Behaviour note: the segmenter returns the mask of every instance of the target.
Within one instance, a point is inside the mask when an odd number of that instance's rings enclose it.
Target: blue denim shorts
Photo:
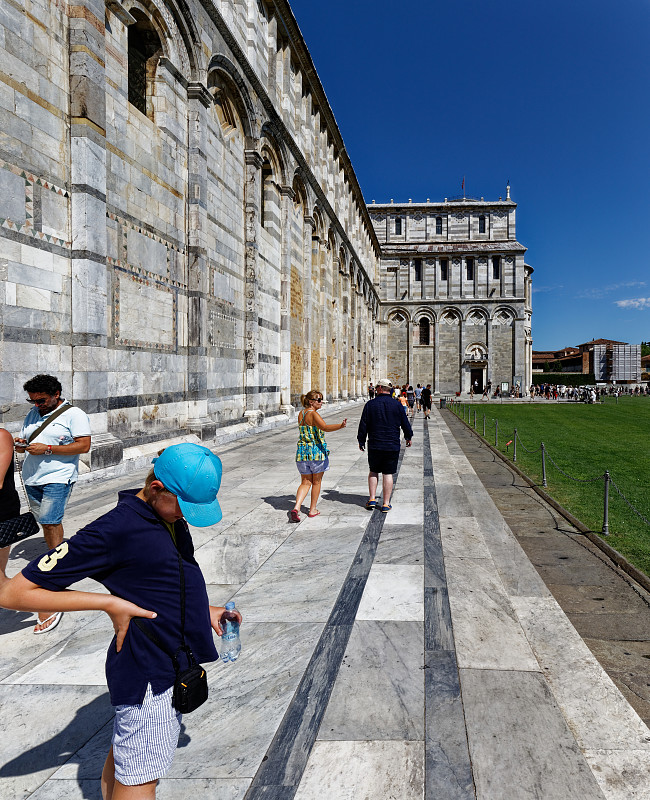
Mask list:
[[[301,475],[316,474],[322,473],[329,470],[329,458],[327,457],[323,460],[317,461],[313,460],[309,461],[296,461],[297,469]]]
[[[25,486],[30,507],[39,522],[44,525],[56,525],[61,523],[67,503],[75,483],[68,483],[55,483],[33,486],[29,485]]]

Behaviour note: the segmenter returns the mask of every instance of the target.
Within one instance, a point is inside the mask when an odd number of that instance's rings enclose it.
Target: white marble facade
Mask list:
[[[429,247],[429,209],[405,208],[403,235],[388,235],[394,209],[367,208],[335,120],[291,10],[286,0],[150,0],[81,0],[73,5],[54,0],[30,0],[31,14],[23,13],[18,3],[4,3],[0,15],[0,57],[6,66],[0,77],[0,365],[0,422],[13,430],[26,413],[22,383],[39,371],[58,375],[68,398],[90,414],[94,438],[88,466],[93,469],[120,464],[125,450],[192,433],[208,441],[220,427],[250,425],[291,411],[301,393],[316,387],[330,399],[358,397],[387,370],[397,379],[434,383],[437,391],[467,386],[469,358],[486,358],[486,378],[508,381],[529,369],[524,342],[530,339],[530,298],[522,247],[514,240],[514,203],[486,204],[490,236],[472,235],[486,251],[498,244],[505,277],[495,284],[486,282],[483,250],[477,254],[473,296],[463,282],[457,285],[456,251],[450,254],[450,282],[443,302],[431,272],[431,252],[422,262],[423,280],[417,290],[408,277],[416,247]],[[445,241],[458,242],[477,222],[473,211],[449,206],[444,213]],[[433,347],[410,346],[423,318],[430,318]],[[395,353],[403,350],[417,369],[395,369]]]
[[[358,184],[332,113],[288,3],[272,0],[191,0],[187,3],[131,0],[81,0],[77,4],[32,0],[29,15],[16,3],[3,4],[0,22],[2,136],[0,140],[0,265],[2,422],[14,427],[26,411],[22,382],[39,371],[58,375],[66,395],[90,414],[99,447],[92,450],[91,468],[118,462],[123,448],[192,432],[208,440],[218,427],[289,412],[302,393],[317,387],[330,398],[358,397],[375,374],[379,248]]]

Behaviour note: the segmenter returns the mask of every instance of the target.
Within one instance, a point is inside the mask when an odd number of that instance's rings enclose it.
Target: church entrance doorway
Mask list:
[[[474,388],[474,393],[482,393],[484,389],[483,376],[484,372],[483,368],[471,368],[471,384]]]

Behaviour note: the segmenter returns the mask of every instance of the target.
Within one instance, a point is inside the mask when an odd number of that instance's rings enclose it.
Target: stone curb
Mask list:
[[[450,409],[445,409],[450,413],[507,465],[509,469],[517,474],[542,498],[582,534],[594,544],[620,568],[648,592],[650,592],[650,578],[633,565],[620,553],[608,544],[596,533],[587,527],[541,488],[500,451],[481,436],[464,420],[456,416]]]

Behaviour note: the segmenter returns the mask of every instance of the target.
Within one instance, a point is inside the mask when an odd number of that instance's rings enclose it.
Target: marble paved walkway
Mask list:
[[[325,477],[320,516],[291,526],[286,518],[298,483],[293,459],[296,430],[278,430],[221,447],[225,475],[220,495],[225,519],[215,528],[194,530],[196,550],[214,604],[234,599],[244,615],[242,656],[236,664],[207,666],[212,694],[207,704],[185,719],[175,763],[158,790],[158,800],[179,800],[190,796],[212,800],[448,800],[476,798],[483,800],[628,800],[650,797],[650,732],[591,654],[530,563],[437,411],[427,424],[417,415],[413,448],[403,451],[390,514],[365,512],[368,467],[354,440],[359,407],[348,410],[349,429],[328,435],[332,467]],[[71,800],[100,798],[99,777],[111,735],[112,715],[103,675],[104,654],[112,633],[109,619],[97,613],[68,614],[53,634],[32,637],[32,615],[0,611],[0,799]],[[113,505],[117,489],[142,483],[141,474],[76,489],[66,523],[69,534]],[[14,547],[8,573],[12,574],[44,549],[36,538]],[[82,588],[102,590],[88,580]]]

